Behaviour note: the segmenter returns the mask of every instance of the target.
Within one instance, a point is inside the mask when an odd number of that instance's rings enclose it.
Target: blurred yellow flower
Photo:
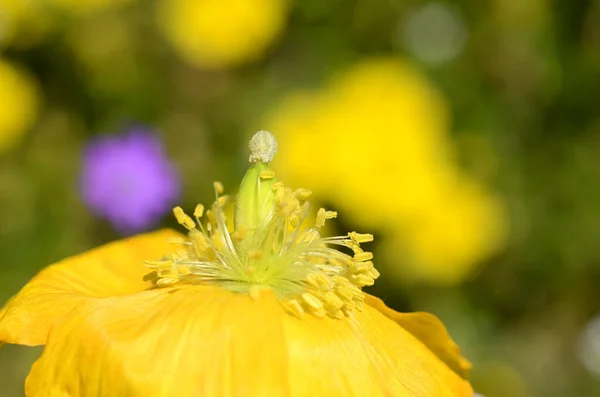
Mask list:
[[[322,200],[334,203],[354,216],[357,223],[377,229],[402,241],[406,256],[415,260],[396,267],[405,277],[437,283],[459,282],[472,271],[476,264],[501,247],[504,241],[503,208],[481,186],[461,174],[453,159],[453,148],[448,136],[449,115],[444,99],[418,71],[406,63],[396,59],[375,59],[366,61],[337,77],[328,88],[321,91],[295,93],[269,116],[266,125],[280,132],[284,150],[277,171],[295,183],[316,186]],[[393,264],[399,263],[398,241],[389,240],[382,244],[382,253],[391,252]]]
[[[315,223],[303,228],[310,190],[291,190],[278,181],[269,166],[277,145],[271,134],[261,130],[251,141],[251,165],[241,184],[235,204],[224,194],[222,184],[215,182],[216,202],[206,211],[198,204],[191,218],[178,207],[174,211],[177,221],[188,230],[187,236],[165,230],[117,242],[61,262],[42,271],[0,310],[0,342],[34,345],[46,344],[42,357],[34,364],[25,384],[28,397],[62,397],[68,395],[81,397],[238,396],[340,397],[389,396],[422,397],[473,397],[473,390],[466,379],[470,366],[439,320],[429,313],[396,313],[377,298],[364,293],[361,287],[372,284],[379,275],[371,260],[372,254],[363,250],[360,244],[372,241],[373,235],[351,232],[344,236],[323,237],[320,232],[326,221],[338,213],[319,209]],[[223,206],[235,205],[234,226],[228,228]]]
[[[383,245],[381,254],[391,263],[397,263],[397,247],[407,247],[407,259],[402,266],[394,269],[400,275],[408,274],[413,280],[434,282],[440,284],[457,284],[470,275],[477,263],[496,252],[506,237],[506,228],[503,208],[500,202],[472,180],[465,180],[457,183],[453,189],[444,192],[424,208],[422,214],[416,214],[410,219],[400,219],[399,232],[390,238],[389,243]]]
[[[35,121],[37,116],[38,104],[38,92],[37,87],[32,77],[24,71],[0,58],[0,153],[8,149],[17,142],[21,136],[29,130]]]
[[[161,0],[158,12],[159,23],[169,40],[182,58],[194,65],[206,68],[226,68],[254,60],[261,56],[274,41],[284,28],[287,12],[287,0]]]

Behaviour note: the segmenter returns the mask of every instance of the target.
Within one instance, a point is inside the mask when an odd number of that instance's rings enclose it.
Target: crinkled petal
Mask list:
[[[235,397],[290,397],[286,353],[281,319],[284,314],[275,298],[254,300],[245,294],[237,294],[215,287],[185,287],[151,290],[128,296],[103,299],[80,309],[78,313],[53,329],[41,358],[35,363],[26,383],[26,392],[29,397],[106,397],[123,396],[156,397]]]
[[[472,397],[473,392],[468,382],[459,376],[410,333],[375,309],[367,306],[362,314],[358,312],[343,320],[319,319],[307,314],[301,319],[289,315],[282,309],[273,293],[265,292],[257,299],[215,287],[184,286],[172,288],[150,290],[127,296],[102,299],[82,305],[75,316],[71,316],[54,327],[42,356],[34,366],[26,384],[28,397],[108,397],[117,396],[162,397],[224,397],[252,396],[263,397],[366,397],[392,396],[413,397]]]
[[[471,397],[473,392],[469,383],[453,371],[420,341],[407,331],[374,308],[366,305],[363,312],[355,312],[347,319],[341,321],[329,318],[321,319],[306,317],[301,320],[290,318],[286,321],[286,340],[289,348],[291,383],[293,388],[300,392],[296,396],[343,396],[360,397],[364,396],[449,397]]]
[[[170,251],[168,240],[181,236],[172,230],[163,230],[157,232],[145,234],[108,244],[82,254],[69,258],[46,268],[37,275],[15,296],[0,310],[0,342],[28,345],[45,344],[50,326],[62,317],[71,313],[74,308],[86,300],[132,293],[145,290],[152,285],[143,281],[143,276],[150,271],[144,265],[142,261],[159,257],[164,253]]]
[[[429,313],[420,312],[412,313],[400,313],[386,306],[382,300],[376,297],[367,294],[366,303],[380,312],[387,317],[392,320],[419,340],[453,370],[463,378],[467,378],[472,364],[462,356],[459,347],[451,338],[443,324],[437,317]]]

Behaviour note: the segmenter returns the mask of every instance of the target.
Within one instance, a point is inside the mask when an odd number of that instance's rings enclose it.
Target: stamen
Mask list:
[[[361,243],[372,242],[374,238],[372,234],[363,234],[355,232],[351,232],[347,234],[353,241],[360,244]]]
[[[247,293],[254,299],[260,299],[261,291],[268,289],[274,291],[284,309],[292,315],[301,318],[306,314],[342,319],[355,310],[362,310],[365,298],[361,288],[372,285],[379,275],[372,262],[373,254],[362,249],[361,244],[373,241],[373,235],[351,232],[344,236],[322,237],[321,231],[326,221],[337,217],[337,212],[320,208],[313,226],[306,226],[310,205],[307,201],[312,191],[305,189],[292,190],[279,181],[274,182],[275,174],[267,165],[276,151],[276,143],[270,133],[263,130],[254,136],[250,144],[252,153],[250,158],[254,163],[241,186],[236,205],[234,228],[230,230],[223,208],[234,200],[225,194],[221,182],[214,182],[215,200],[207,211],[201,203],[196,206],[193,213],[194,220],[179,207],[174,208],[173,212],[178,222],[188,230],[187,238],[172,240],[175,250],[161,259],[144,262],[152,271],[143,278],[158,287],[168,287],[179,283],[215,285],[240,293]]]
[[[279,188],[284,186],[283,182],[279,181],[277,182],[276,182],[271,185],[271,189],[274,191],[277,191]]]
[[[204,207],[202,204],[198,204],[195,209],[194,213],[194,217],[198,218],[196,219],[202,218],[204,211]],[[200,223],[199,220],[198,222]]]
[[[297,299],[291,299],[283,302],[283,307],[286,309],[292,314],[300,318],[302,318],[304,314],[304,310],[302,306],[298,301]]]
[[[310,197],[312,193],[311,191],[307,189],[299,188],[294,191],[294,195],[298,200],[303,201],[304,201]]]
[[[324,208],[320,208],[317,214],[315,226],[318,229],[322,228],[324,226],[326,219],[326,211]]]
[[[325,214],[325,219],[332,219],[337,217],[337,212],[335,211],[326,211]]]
[[[186,214],[184,212],[182,208],[180,207],[174,207],[173,212],[179,224],[180,224],[189,230],[193,230],[195,228],[195,224],[193,220]]]

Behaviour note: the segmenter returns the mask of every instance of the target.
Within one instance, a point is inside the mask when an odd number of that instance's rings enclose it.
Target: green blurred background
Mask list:
[[[119,134],[138,123],[159,135],[183,182],[182,204],[189,210],[198,202],[211,203],[212,180],[221,180],[231,192],[245,171],[248,139],[257,129],[268,129],[277,136],[281,148],[272,166],[287,185],[313,189],[317,203],[339,211],[339,218],[330,225],[331,232],[354,230],[375,233],[375,262],[382,275],[371,291],[400,311],[430,310],[442,319],[474,365],[472,381],[476,390],[488,397],[600,396],[600,111],[600,0],[495,0],[489,1],[343,0],[0,0],[0,301],[5,301],[45,265],[121,237],[107,220],[94,216],[80,195],[83,148],[97,134]],[[4,397],[23,396],[23,382],[40,349],[7,346],[0,350],[0,394]],[[166,208],[161,225],[176,227]]]

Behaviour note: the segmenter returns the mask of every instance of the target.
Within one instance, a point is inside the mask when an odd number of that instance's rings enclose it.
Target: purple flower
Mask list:
[[[119,233],[131,234],[147,230],[157,225],[162,217],[176,204],[180,190],[179,176],[174,166],[165,153],[161,142],[155,135],[144,129],[139,127],[122,134],[99,137],[91,141],[84,150],[83,168],[81,178],[81,191],[83,199],[95,214],[108,220]]]

